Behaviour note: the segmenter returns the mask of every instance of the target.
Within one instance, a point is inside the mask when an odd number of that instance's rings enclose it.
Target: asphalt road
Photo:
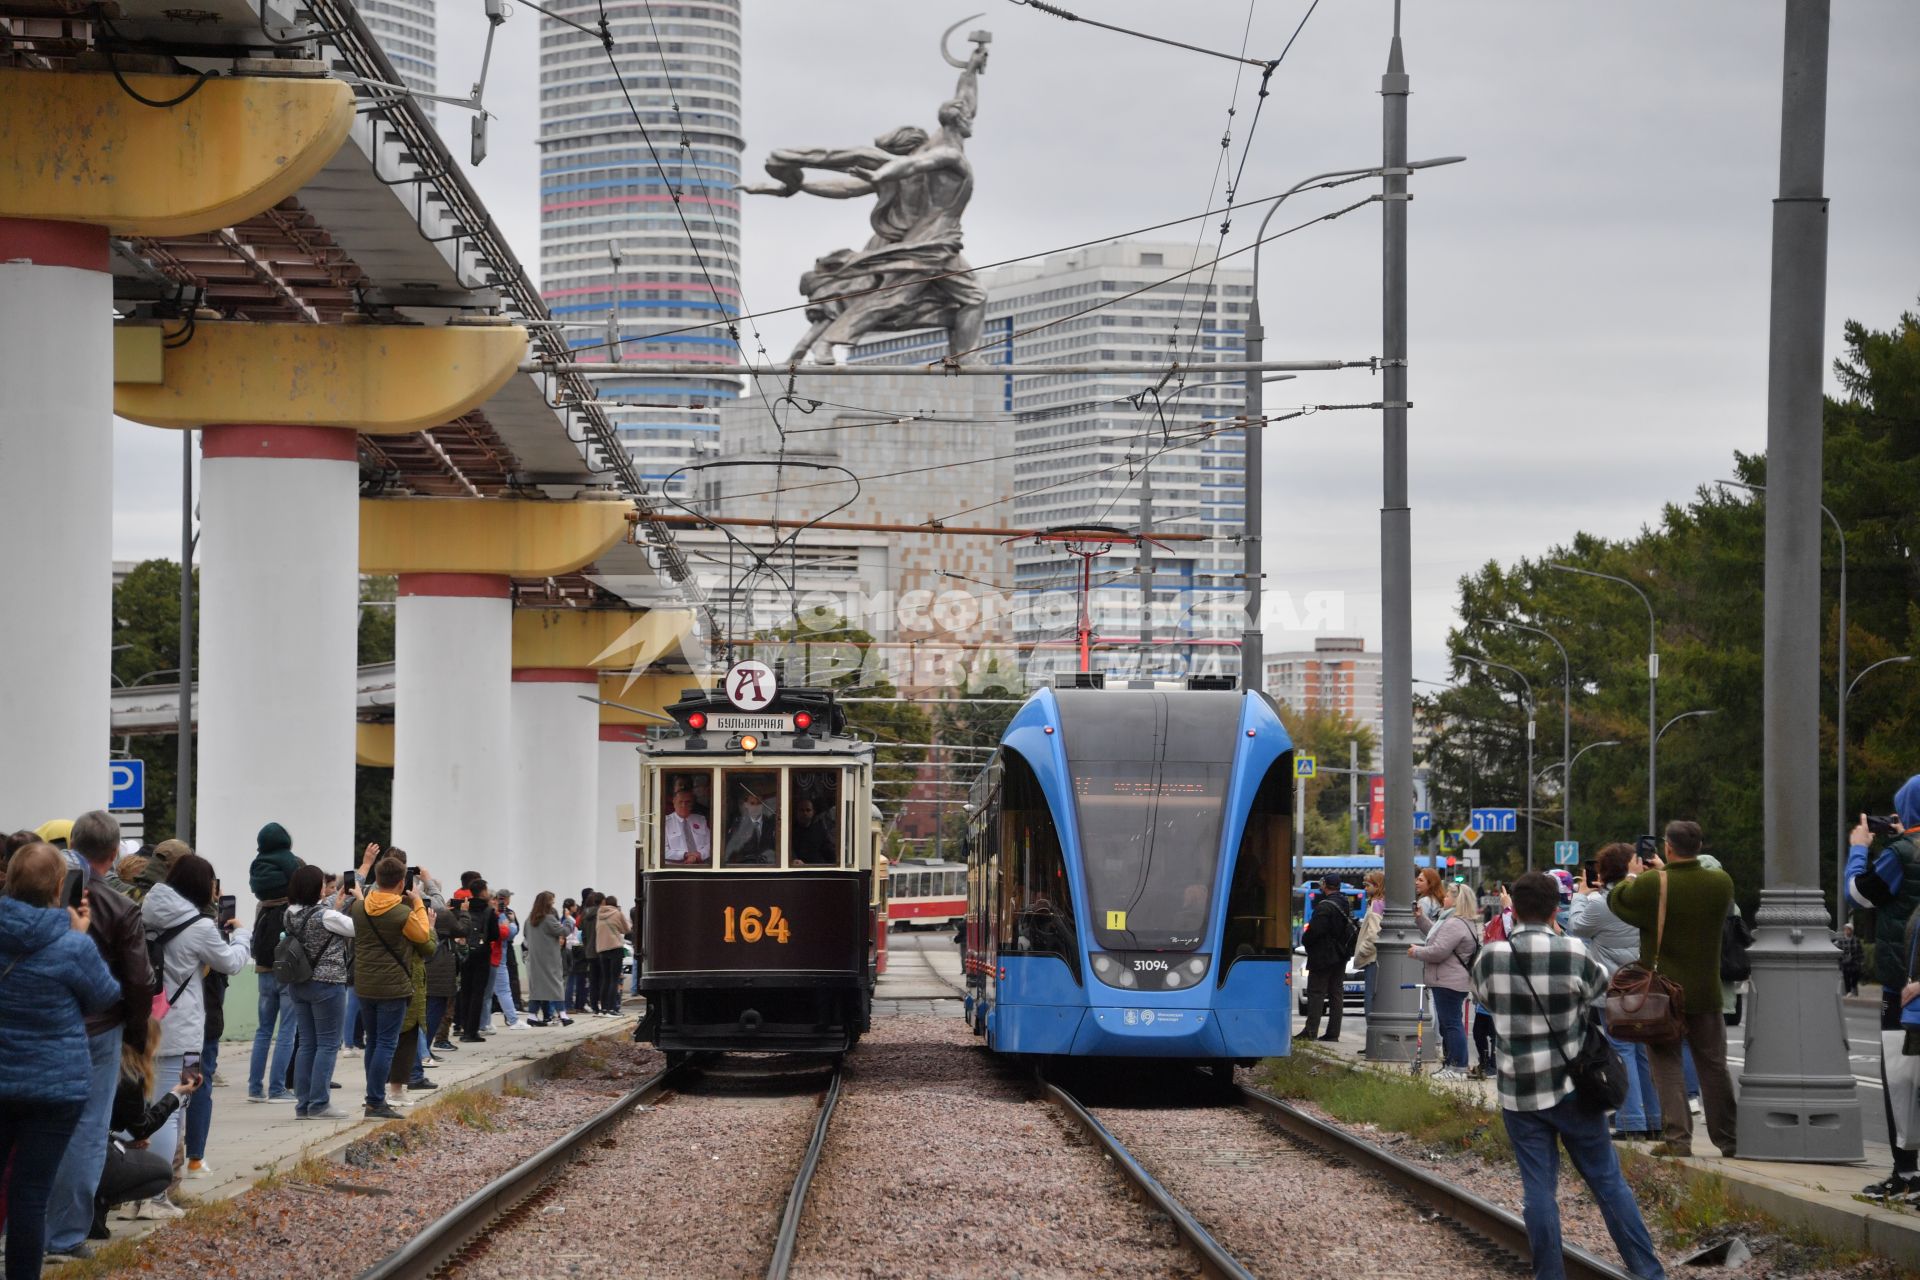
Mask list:
[[[1884,1102],[1884,1091],[1879,1073],[1880,1035],[1878,1028],[1878,1006],[1857,1005],[1849,1002],[1843,1004],[1849,1059],[1862,1109],[1863,1133],[1868,1144],[1888,1145],[1889,1139]],[[1739,1074],[1744,1065],[1744,1028],[1729,1028],[1728,1060],[1737,1088]]]

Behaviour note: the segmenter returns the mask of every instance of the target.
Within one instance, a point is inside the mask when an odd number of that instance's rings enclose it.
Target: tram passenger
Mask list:
[[[695,794],[691,788],[681,787],[673,793],[672,811],[664,818],[664,862],[673,865],[706,865],[712,861],[712,835],[708,820],[695,811]]]
[[[816,814],[814,802],[810,797],[802,796],[796,801],[793,831],[791,835],[792,860],[797,864],[816,865],[831,865],[838,861],[833,838],[823,819]]]
[[[743,782],[738,787],[741,798],[725,849],[726,865],[770,865],[778,862],[778,831],[771,813],[759,794]]]

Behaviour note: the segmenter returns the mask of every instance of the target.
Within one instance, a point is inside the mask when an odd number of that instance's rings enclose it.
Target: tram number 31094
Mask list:
[[[766,937],[784,945],[790,941],[790,923],[776,904],[763,913],[759,907],[749,906],[737,911],[732,905],[724,908],[723,942],[729,944],[737,942],[756,943]]]

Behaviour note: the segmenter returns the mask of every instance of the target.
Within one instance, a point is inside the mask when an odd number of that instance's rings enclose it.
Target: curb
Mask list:
[[[1839,1190],[1824,1193],[1832,1199],[1813,1199],[1770,1180],[1762,1168],[1743,1165],[1740,1161],[1689,1157],[1683,1162],[1696,1171],[1720,1176],[1732,1198],[1790,1225],[1806,1228],[1842,1247],[1856,1249],[1920,1270],[1920,1214],[1881,1208],[1854,1199]],[[1862,1167],[1834,1166],[1849,1178],[1871,1175]]]

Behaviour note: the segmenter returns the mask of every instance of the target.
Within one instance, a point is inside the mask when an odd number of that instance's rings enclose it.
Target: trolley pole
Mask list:
[[[1407,418],[1407,126],[1410,77],[1406,72],[1400,30],[1400,4],[1396,1],[1388,64],[1381,82],[1383,110],[1383,329],[1382,360],[1383,496],[1381,526],[1385,905],[1373,1010],[1367,1021],[1367,1050],[1370,1062],[1409,1061],[1416,1051],[1416,993],[1407,986],[1419,978],[1406,949],[1420,940],[1411,909],[1414,884],[1411,633],[1411,558]]]
[[[1786,0],[1779,197],[1773,204],[1768,399],[1768,490],[1764,578],[1763,831],[1765,876],[1752,949],[1752,1017],[1737,1109],[1739,1155],[1749,1158],[1804,1162],[1855,1163],[1863,1157],[1861,1106],[1850,1066],[1840,1003],[1834,999],[1832,935],[1819,875],[1822,820],[1819,811],[1820,583],[1824,317],[1828,226],[1823,184],[1831,0]]]

